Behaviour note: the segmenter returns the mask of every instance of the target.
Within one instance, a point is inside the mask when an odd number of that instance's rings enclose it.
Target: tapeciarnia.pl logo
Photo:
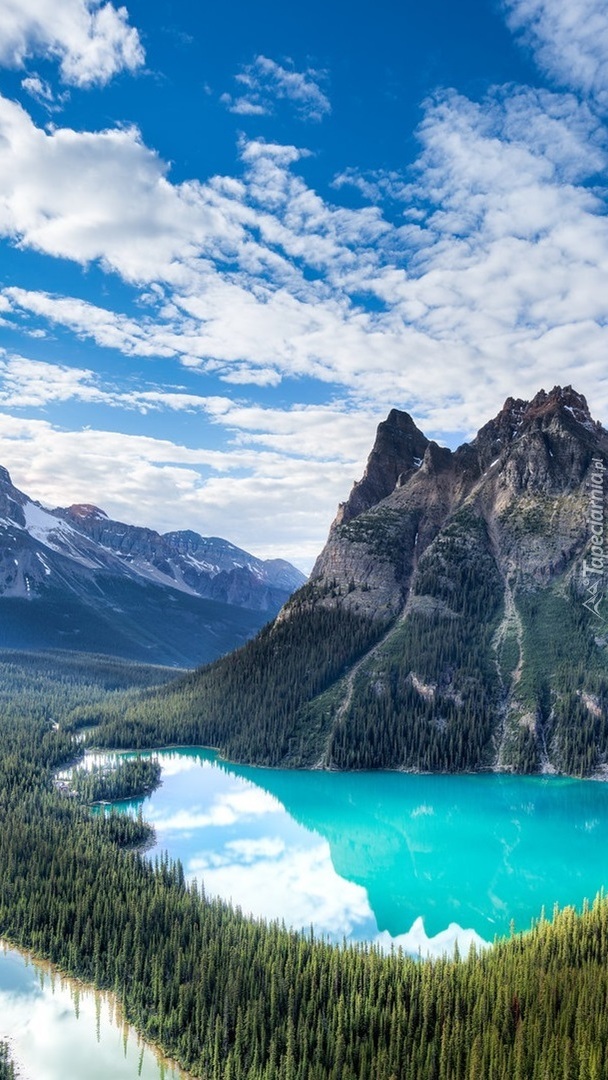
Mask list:
[[[590,495],[587,518],[591,535],[591,540],[582,563],[582,577],[586,596],[582,605],[598,618],[602,619],[600,608],[604,592],[604,579],[606,558],[605,549],[604,475],[606,466],[601,458],[592,458],[593,471],[590,477]]]

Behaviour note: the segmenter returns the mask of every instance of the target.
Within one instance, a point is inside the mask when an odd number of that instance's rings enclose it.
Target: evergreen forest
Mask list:
[[[86,803],[113,802],[141,797],[149,794],[160,784],[161,768],[157,761],[140,758],[133,758],[125,760],[112,761],[106,764],[96,764],[91,767],[74,767],[71,771],[68,783],[68,789]]]
[[[527,934],[515,934],[484,952],[430,961],[383,953],[369,945],[334,946],[314,936],[248,918],[185,880],[181,865],[162,858],[153,863],[138,850],[150,835],[144,822],[121,814],[93,815],[81,801],[59,793],[53,774],[74,759],[82,698],[91,710],[118,691],[111,682],[127,682],[102,659],[83,667],[14,657],[3,667],[3,702],[0,717],[0,934],[9,941],[53,962],[63,971],[116,994],[130,1022],[195,1076],[212,1080],[516,1080],[603,1080],[608,1042],[608,900],[600,896],[578,915],[570,907],[540,919]],[[152,680],[154,673],[132,673],[134,680]],[[5,1049],[1,1067],[11,1076]],[[43,685],[51,704],[42,706]]]

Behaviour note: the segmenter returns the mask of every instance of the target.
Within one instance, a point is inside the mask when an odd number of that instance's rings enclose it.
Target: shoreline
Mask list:
[[[162,1046],[146,1038],[139,1030],[136,1024],[127,1017],[121,1001],[113,991],[98,986],[66,971],[61,965],[57,964],[33,950],[25,947],[4,936],[0,936],[0,956],[11,952],[16,953],[28,965],[32,965],[49,977],[51,981],[59,975],[61,985],[65,984],[78,992],[100,995],[102,999],[110,1004],[116,1026],[127,1025],[137,1038],[138,1049],[148,1047],[155,1056],[159,1066],[159,1077],[163,1075],[163,1069],[169,1067],[176,1073],[176,1080],[196,1080],[193,1075],[185,1071],[179,1063],[166,1052]],[[16,1071],[15,1080],[37,1080],[25,1072],[26,1066],[17,1056],[14,1035],[0,1035],[0,1039],[8,1044]]]
[[[608,782],[608,763],[601,766],[592,773],[583,776],[559,772],[550,768],[531,773],[523,773],[510,769],[501,769],[492,765],[484,766],[471,770],[455,770],[451,771],[418,769],[405,766],[384,767],[376,769],[341,769],[316,765],[306,766],[300,765],[292,766],[284,764],[270,765],[232,759],[223,754],[220,748],[198,744],[169,743],[148,747],[109,747],[89,746],[85,748],[84,754],[150,754],[176,750],[213,752],[219,761],[238,767],[244,767],[264,770],[311,773],[323,772],[346,775],[396,773],[407,775],[456,777],[489,775],[537,779],[554,779],[581,781]]]

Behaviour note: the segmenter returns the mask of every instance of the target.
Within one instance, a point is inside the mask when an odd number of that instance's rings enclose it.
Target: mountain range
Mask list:
[[[289,599],[274,621],[240,651],[146,697],[107,730],[108,741],[145,744],[176,740],[218,746],[234,760],[325,768],[396,768],[424,770],[488,769],[589,774],[608,769],[608,605],[604,602],[605,472],[608,462],[608,432],[592,417],[585,398],[570,387],[556,387],[527,401],[511,398],[472,440],[453,451],[425,437],[407,413],[393,409],[381,424],[363,476],[340,507],[309,581]]]
[[[160,534],[154,530],[111,520],[100,508],[85,504],[49,510],[14,487],[8,471],[0,466],[0,648],[61,648],[107,653],[134,660],[191,667],[208,662],[242,644],[279,610],[292,592],[306,580],[303,574],[285,560],[260,560],[223,539],[203,537],[189,530]]]

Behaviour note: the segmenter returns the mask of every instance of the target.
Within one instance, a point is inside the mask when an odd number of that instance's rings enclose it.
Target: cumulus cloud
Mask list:
[[[205,200],[196,182],[173,186],[166,177],[167,168],[154,152],[145,147],[136,128],[116,129],[92,133],[59,128],[49,132],[37,127],[22,107],[0,97],[0,233],[18,239],[20,244],[53,256],[68,258],[84,264],[96,259],[130,281],[145,281],[168,272],[175,260],[186,261],[189,256],[203,254],[208,243],[231,239],[225,234],[229,224],[215,209],[210,199]]]
[[[144,63],[144,52],[137,30],[128,24],[128,13],[125,7],[116,8],[110,3],[101,3],[97,0],[63,0],[58,4],[52,0],[0,0],[0,64],[12,67],[22,67],[29,57],[38,56],[59,60],[62,80],[67,84],[82,87],[106,83],[121,70],[134,71]]]
[[[608,10],[603,0],[504,0],[508,25],[532,51],[541,69],[558,84],[569,87],[593,99],[605,110],[608,106]]]
[[[365,199],[372,203],[379,203],[386,199],[402,201],[407,198],[408,187],[403,175],[394,170],[369,170],[365,172],[353,167],[348,167],[334,177],[332,184],[333,188],[353,187],[358,190]]]
[[[235,95],[225,92],[219,100],[233,113],[240,115],[270,115],[274,110],[275,100],[286,100],[292,105],[298,118],[305,120],[319,122],[332,111],[328,96],[321,87],[327,81],[327,72],[311,68],[298,72],[291,60],[286,61],[286,67],[269,58],[259,54],[251,64],[245,66],[235,77],[241,92]]]
[[[260,100],[256,100],[251,97],[242,96],[238,98],[234,98],[231,94],[225,92],[220,95],[220,102],[226,106],[231,113],[244,116],[261,116],[270,115],[270,104],[263,104]]]
[[[283,379],[316,379],[341,397],[342,405],[322,411],[258,409],[252,403],[149,387],[134,387],[116,403],[128,408],[199,410],[224,433],[231,447],[221,477],[219,458],[202,477],[201,462],[137,460],[131,492],[144,512],[158,514],[154,494],[171,503],[168,485],[179,481],[183,506],[200,531],[225,532],[230,504],[251,517],[249,534],[230,537],[249,549],[268,551],[267,524],[271,520],[278,550],[293,552],[299,538],[311,556],[318,549],[337,503],[360,473],[376,422],[394,405],[408,408],[427,433],[471,433],[511,394],[531,396],[543,385],[576,380],[599,419],[608,417],[608,220],[599,179],[608,164],[606,134],[593,109],[573,94],[510,87],[494,90],[478,103],[449,91],[426,102],[416,169],[408,185],[397,174],[375,172],[357,186],[374,204],[354,210],[322,197],[300,176],[303,149],[259,140],[242,141],[240,174],[173,185],[166,166],[133,129],[101,132],[43,131],[16,104],[0,100],[0,231],[23,247],[82,262],[94,260],[140,290],[140,313],[129,315],[70,297],[8,286],[0,296],[1,318],[54,324],[129,356],[174,358],[192,373],[211,374],[233,387],[274,386]],[[347,431],[354,408],[363,416],[356,448]],[[82,392],[110,395],[113,389],[82,379]],[[119,482],[104,482],[114,501]],[[117,448],[102,454],[107,469]],[[359,182],[354,172],[337,184]],[[61,432],[47,436],[59,447]],[[130,465],[133,445],[124,443]],[[70,476],[65,463],[56,475]]]
[[[189,527],[205,535],[219,535],[260,556],[289,558],[306,571],[310,570],[338,503],[359,473],[372,438],[377,417],[349,423],[347,411],[310,407],[294,410],[290,421],[279,409],[266,411],[220,399],[201,399],[152,391],[122,395],[89,382],[86,372],[66,374],[64,384],[59,373],[35,371],[35,382],[28,388],[25,369],[14,366],[3,391],[0,371],[0,405],[7,386],[14,396],[22,395],[42,408],[40,376],[46,377],[55,401],[69,400],[69,393],[89,403],[92,422],[95,404],[119,407],[197,408],[213,423],[230,431],[233,441],[220,449],[194,449],[166,439],[124,434],[94,426],[81,430],[66,430],[46,419],[21,418],[0,412],[0,463],[8,468],[17,486],[49,506],[94,501],[115,518],[164,531]]]

